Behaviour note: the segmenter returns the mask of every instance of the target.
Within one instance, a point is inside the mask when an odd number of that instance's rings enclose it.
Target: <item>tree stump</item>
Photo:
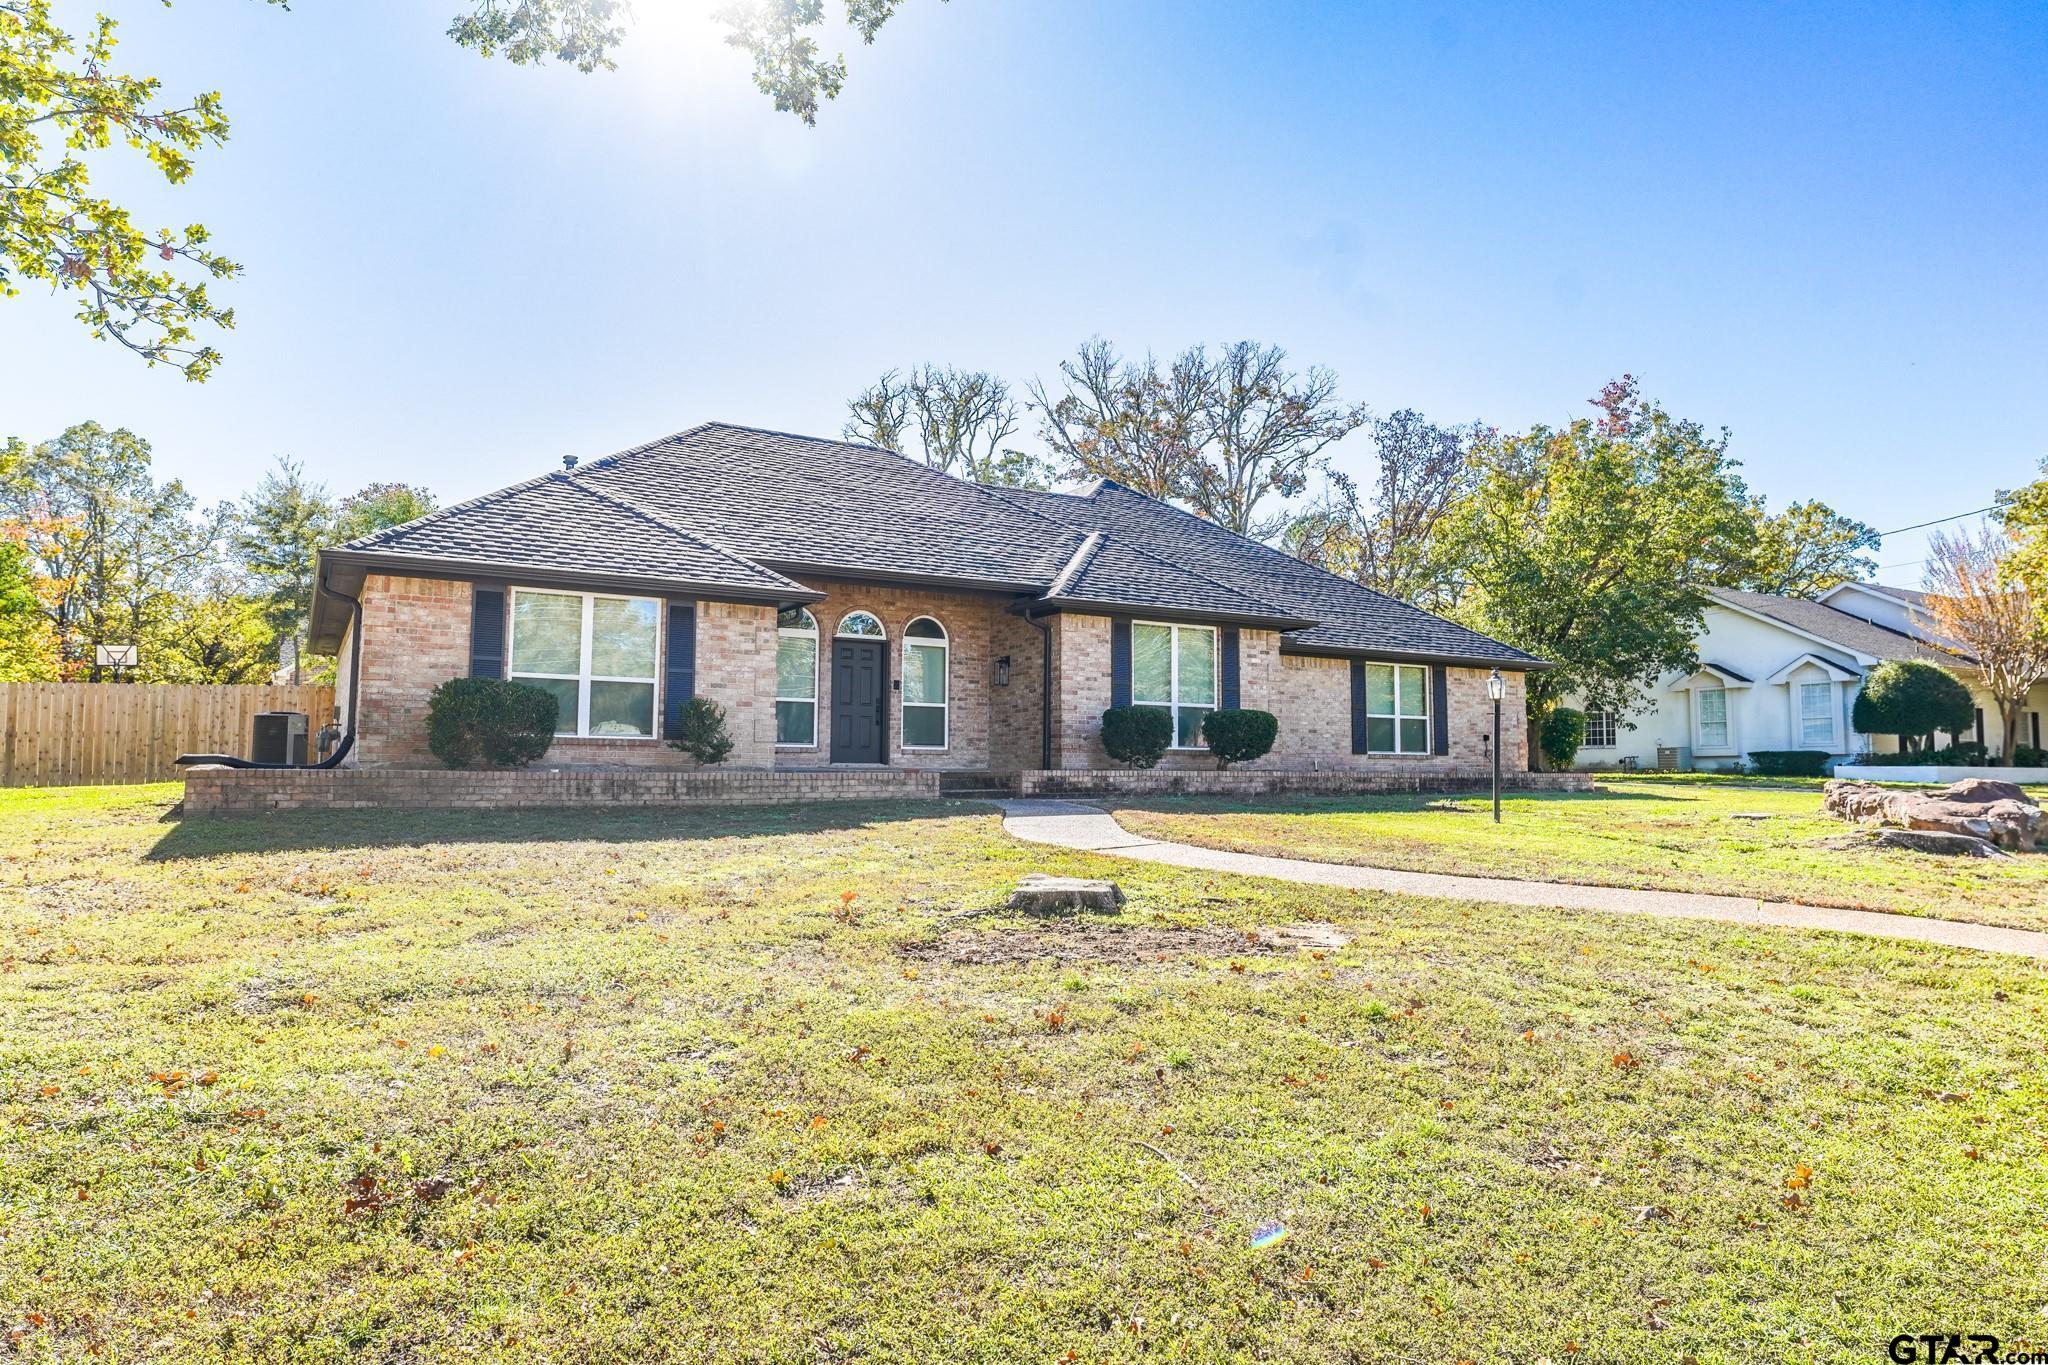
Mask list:
[[[1024,877],[1008,902],[1009,909],[1035,914],[1054,914],[1078,910],[1102,913],[1117,913],[1125,898],[1119,887],[1111,881],[1050,876],[1034,873]]]

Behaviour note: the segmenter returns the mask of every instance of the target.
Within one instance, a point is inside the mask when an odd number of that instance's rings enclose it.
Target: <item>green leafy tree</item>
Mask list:
[[[1877,665],[1866,677],[1852,707],[1852,725],[1860,734],[1897,736],[1903,749],[1914,752],[1938,730],[1960,735],[1974,725],[1975,707],[1970,691],[1954,674],[1934,663],[1921,660],[1891,660]]]
[[[849,414],[843,433],[846,439],[906,454],[944,472],[979,483],[1036,488],[1047,487],[1049,471],[1042,460],[1007,444],[1019,425],[1020,410],[1005,381],[987,371],[968,371],[926,364],[904,374],[892,369],[848,404]]]
[[[1999,509],[1995,516],[2011,540],[2011,548],[2003,565],[2003,572],[2011,583],[2026,589],[2044,627],[2048,627],[2048,460],[2043,460],[2043,477],[2015,490],[2001,490],[1998,496]]]
[[[1488,439],[1474,448],[1472,493],[1460,503],[1446,531],[1467,587],[1453,614],[1471,626],[1559,665],[1527,676],[1529,753],[1540,754],[1543,719],[1565,696],[1576,694],[1590,707],[1624,714],[1640,706],[1644,688],[1665,673],[1695,667],[1694,643],[1716,570],[1746,557],[1754,533],[1741,483],[1726,455],[1727,438],[1642,399],[1633,376],[1623,376],[1593,400],[1600,416]]]
[[[1763,593],[1815,598],[1842,583],[1867,580],[1877,567],[1870,553],[1880,546],[1881,536],[1868,525],[1840,514],[1816,499],[1788,505],[1781,513],[1770,514],[1760,496],[1747,505],[1755,535],[1744,560],[1728,566],[1720,585]]]
[[[314,591],[316,554],[321,547],[334,543],[336,510],[324,486],[307,480],[301,462],[281,456],[254,493],[243,500],[233,539],[235,551],[249,576],[265,595],[267,619],[277,637],[297,637],[309,615]]]
[[[41,589],[39,596],[69,674],[98,675],[92,648],[99,643],[140,643],[171,600],[191,590],[216,559],[224,512],[201,515],[192,496],[175,480],[159,486],[152,477],[150,443],[131,432],[86,421],[33,448],[12,440],[0,483],[0,521],[11,538],[25,547]]]
[[[59,657],[56,638],[38,596],[28,552],[20,543],[0,538],[0,682],[49,681],[59,678]]]
[[[336,542],[345,543],[435,512],[440,506],[433,494],[423,488],[396,482],[372,483],[343,499],[339,506],[334,535]]]
[[[179,595],[168,602],[141,640],[138,681],[152,683],[253,684],[269,682],[277,666],[277,639],[268,617],[268,602],[243,590],[223,574],[197,592]]]

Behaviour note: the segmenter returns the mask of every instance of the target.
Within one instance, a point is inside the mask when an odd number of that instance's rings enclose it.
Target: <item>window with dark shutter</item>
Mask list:
[[[1431,686],[1430,721],[1432,732],[1432,753],[1438,756],[1447,756],[1449,751],[1447,692],[1447,671],[1442,665],[1431,667]]]
[[[505,677],[506,611],[506,590],[501,586],[479,585],[473,587],[472,637],[470,651],[470,677],[501,678]]]
[[[1367,752],[1367,727],[1365,665],[1362,660],[1352,660],[1350,668],[1352,753],[1363,754]]]
[[[679,739],[684,704],[695,696],[696,603],[694,599],[670,599],[667,608],[666,652],[663,733],[665,738]]]
[[[1221,665],[1220,706],[1226,709],[1236,709],[1240,707],[1240,631],[1236,628],[1225,628],[1221,633]]]
[[[1132,623],[1127,620],[1113,620],[1111,624],[1111,706],[1126,707],[1132,704]]]

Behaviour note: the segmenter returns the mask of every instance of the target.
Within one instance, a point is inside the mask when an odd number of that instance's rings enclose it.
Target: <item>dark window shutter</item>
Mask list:
[[[506,613],[507,592],[503,587],[479,585],[473,587],[472,634],[470,652],[470,677],[501,678],[505,677],[507,620]]]
[[[2039,712],[2029,712],[2030,721],[2031,745],[2037,749],[2041,748],[2041,737],[2040,716]]]
[[[1365,663],[1360,660],[1352,660],[1350,667],[1352,751],[1355,755],[1367,753],[1366,698]]]
[[[668,604],[667,640],[663,734],[666,739],[679,738],[683,706],[695,696],[696,604],[694,599],[671,599]]]
[[[1132,626],[1129,620],[1113,620],[1111,624],[1111,707],[1129,707],[1132,696]]]
[[[1431,667],[1431,699],[1430,703],[1432,742],[1432,752],[1439,756],[1449,755],[1449,748],[1447,698],[1447,670],[1441,665]]]
[[[1221,674],[1220,703],[1222,708],[1235,709],[1240,707],[1240,631],[1236,628],[1226,628],[1221,633]]]
[[[1982,708],[1974,708],[1974,719],[1975,742],[1982,746],[1985,742],[1985,723],[1984,712]]]

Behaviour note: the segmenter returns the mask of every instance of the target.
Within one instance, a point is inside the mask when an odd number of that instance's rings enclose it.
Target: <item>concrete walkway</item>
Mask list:
[[[1105,811],[1082,802],[1042,800],[1000,800],[1006,832],[1020,840],[1193,869],[1265,877],[1300,883],[1523,906],[1849,932],[2048,960],[2048,932],[1996,927],[1888,913],[1808,906],[1723,895],[1614,888],[1394,870],[1247,854],[1151,840],[1126,831]]]

